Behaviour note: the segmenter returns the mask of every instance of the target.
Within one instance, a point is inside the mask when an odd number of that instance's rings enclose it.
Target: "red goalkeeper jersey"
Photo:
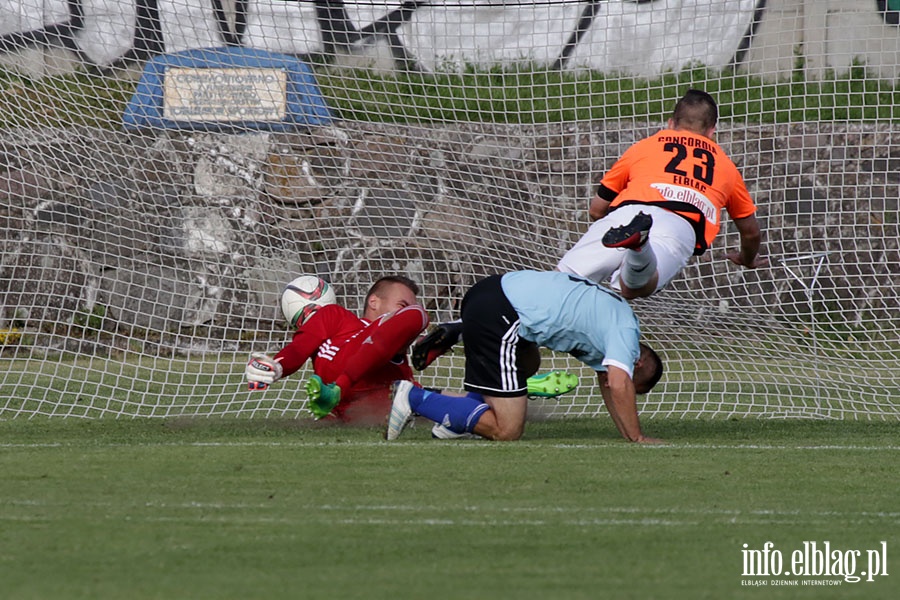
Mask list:
[[[371,323],[363,319],[341,306],[334,304],[320,308],[296,331],[291,342],[274,357],[281,362],[284,377],[298,371],[311,357],[314,371],[326,383],[333,383],[354,359],[364,341],[378,329],[383,334],[389,331],[385,327],[391,320],[379,319]],[[365,412],[371,414],[386,415],[390,408],[390,387],[394,380],[414,380],[412,369],[407,362],[406,353],[385,357],[383,363],[372,369],[349,389],[342,389],[341,401],[333,413],[338,417],[347,420],[353,404],[363,403],[371,405]]]

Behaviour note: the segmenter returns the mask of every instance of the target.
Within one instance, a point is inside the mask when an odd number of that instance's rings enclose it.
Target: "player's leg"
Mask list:
[[[432,362],[450,350],[461,339],[462,325],[461,319],[436,325],[431,332],[417,340],[412,348],[410,362],[415,369],[421,371],[428,367]]]
[[[503,293],[500,275],[481,280],[464,298],[461,308],[466,357],[464,386],[467,392],[481,394],[491,410],[485,412],[472,429],[473,433],[489,439],[504,441],[517,440],[523,434],[527,409],[527,381],[540,367],[540,351],[536,345],[518,337],[519,317]]]
[[[478,422],[489,412],[490,406],[484,402],[480,395],[471,393],[464,396],[456,396],[422,388],[408,381],[396,381],[393,386],[391,410],[386,435],[387,440],[395,440],[414,416],[419,415],[427,418],[442,426],[454,434],[472,433]]]
[[[339,417],[347,416],[340,410],[351,400],[346,395],[357,383],[394,363],[402,363],[405,358],[405,350],[428,325],[427,313],[420,305],[412,305],[380,317],[339,349],[328,364],[327,370],[312,376],[306,384],[308,407],[316,418],[323,418],[336,409]],[[384,388],[367,390],[366,396],[373,399],[371,409],[382,415],[388,409],[390,401],[387,385],[400,374],[391,372],[386,379]],[[363,395],[354,400],[364,400]]]
[[[417,388],[407,381],[395,383],[392,409],[386,437],[391,440],[396,438],[415,413],[426,417],[455,433],[474,432],[490,439],[511,440],[520,438],[524,426],[527,403],[527,378],[538,369],[540,357],[537,347],[529,342],[521,341],[518,336],[518,316],[502,291],[500,276],[491,276],[475,284],[464,297],[461,311],[466,360],[465,387],[469,394],[464,397],[456,397]],[[482,393],[496,402],[498,412],[494,413],[490,404],[483,401]]]
[[[474,434],[487,439],[499,441],[511,441],[520,439],[523,433],[527,412],[527,395],[511,397],[482,396],[470,392],[465,396],[454,396],[424,389],[406,381],[397,381],[394,385],[391,413],[386,436],[388,440],[396,439],[415,414],[433,420],[443,430],[455,435]]]
[[[655,245],[649,242],[639,247],[625,250],[622,265],[618,273],[619,285],[619,290],[623,297],[630,299],[650,296],[657,290],[659,281],[658,264],[658,255]]]
[[[421,371],[428,367],[434,360],[449,351],[461,339],[462,321],[458,320],[451,322],[438,324],[426,335],[419,338],[412,347],[410,361],[414,368]],[[534,375],[528,379],[528,396],[551,398],[559,396],[572,391],[577,387],[579,380],[577,375],[563,371],[552,371]]]
[[[638,210],[627,206],[613,211],[606,216],[594,222],[588,230],[560,260],[556,269],[562,272],[569,273],[583,277],[599,283],[608,283],[612,275],[621,265],[623,258],[623,251],[615,248],[608,248],[602,244],[602,237],[609,229],[627,224]]]
[[[487,439],[499,441],[513,441],[519,439],[523,436],[527,413],[527,395],[512,397],[503,397],[485,396],[484,400],[491,408],[477,422],[471,432]]]
[[[651,233],[653,247],[656,253],[657,263],[658,280],[655,291],[659,291],[669,284],[681,271],[688,263],[694,252],[696,235],[693,226],[685,219],[672,212],[658,208],[654,214],[654,225]]]
[[[694,229],[688,221],[672,212],[658,207],[651,207],[643,209],[652,216],[653,222],[646,242],[638,248],[623,250],[624,258],[621,268],[614,273],[611,279],[611,287],[620,291],[625,298],[646,297],[662,289],[671,282],[685,266],[693,254],[695,239]],[[652,277],[646,275],[652,272]]]
[[[391,409],[386,436],[389,441],[397,438],[415,414],[423,416],[457,434],[471,433],[477,423],[491,407],[483,401],[480,394],[476,393],[461,397],[448,395],[416,387],[410,382],[398,381],[394,383]],[[498,294],[509,305],[502,293],[499,283],[499,276],[492,276],[475,284],[466,294],[462,302],[462,336],[466,335],[467,327],[470,332],[474,331],[471,325],[466,323],[467,311],[475,326],[486,318],[486,314],[495,315],[494,307],[484,302],[483,291],[487,286],[494,292],[485,299],[489,302]],[[473,348],[482,342],[483,334],[472,333],[472,339],[467,338],[466,349],[467,374],[471,344]],[[473,296],[477,305],[483,308],[482,314],[472,310]],[[514,312],[512,320],[517,326],[518,316]]]
[[[619,226],[609,228],[602,238],[602,243],[606,248],[619,250],[623,255],[618,275],[618,288],[626,299],[648,296],[655,291],[658,279],[657,266],[657,258],[654,246],[651,241],[653,221],[650,211],[642,207],[635,213],[638,204],[624,207],[626,213],[634,213],[630,221]]]
[[[418,305],[412,305],[378,318],[356,337],[355,343],[349,344],[339,351],[348,355],[343,361],[343,370],[334,383],[343,389],[348,389],[372,371],[382,367],[398,355],[404,353],[406,348],[428,327],[429,320],[424,308]]]

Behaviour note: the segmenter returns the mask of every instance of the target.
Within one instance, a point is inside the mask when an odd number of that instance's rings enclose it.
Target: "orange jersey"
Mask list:
[[[721,209],[725,209],[732,219],[745,218],[755,213],[756,208],[738,169],[720,146],[708,138],[691,132],[665,129],[632,145],[602,178],[600,184],[617,195],[611,204],[611,208],[627,203],[642,202],[658,204],[690,220],[697,231],[697,254],[701,254],[711,245],[721,226]]]

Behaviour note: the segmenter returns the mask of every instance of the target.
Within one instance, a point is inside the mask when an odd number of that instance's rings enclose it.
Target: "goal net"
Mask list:
[[[707,90],[720,102],[717,139],[741,170],[758,208],[769,267],[750,271],[727,262],[724,252],[738,247],[738,234],[727,216],[713,248],[693,261],[664,292],[633,303],[646,340],[663,355],[667,371],[657,389],[639,400],[642,417],[788,417],[898,420],[900,380],[900,136],[898,132],[899,3],[735,0],[447,0],[442,2],[225,0],[95,4],[49,0],[0,0],[0,418],[217,416],[306,418],[303,370],[264,391],[247,391],[243,373],[250,351],[277,352],[292,337],[277,302],[285,284],[300,274],[316,274],[332,283],[342,304],[355,311],[372,280],[401,272],[421,283],[421,299],[435,323],[455,318],[464,290],[484,275],[518,269],[552,269],[590,224],[586,209],[599,177],[629,145],[663,127],[675,102],[690,86]],[[560,398],[533,402],[531,414],[555,418],[605,414],[593,373],[568,356],[546,353],[541,370],[564,369],[582,376],[578,390]],[[463,380],[460,351],[417,375],[425,386],[459,389]]]

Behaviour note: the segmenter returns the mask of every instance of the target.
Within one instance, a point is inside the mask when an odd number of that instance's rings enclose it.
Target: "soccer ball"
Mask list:
[[[303,324],[315,311],[322,306],[336,303],[336,295],[333,288],[325,281],[315,276],[305,275],[295,279],[288,284],[282,293],[281,300],[281,306],[284,317],[290,324],[292,328]]]

